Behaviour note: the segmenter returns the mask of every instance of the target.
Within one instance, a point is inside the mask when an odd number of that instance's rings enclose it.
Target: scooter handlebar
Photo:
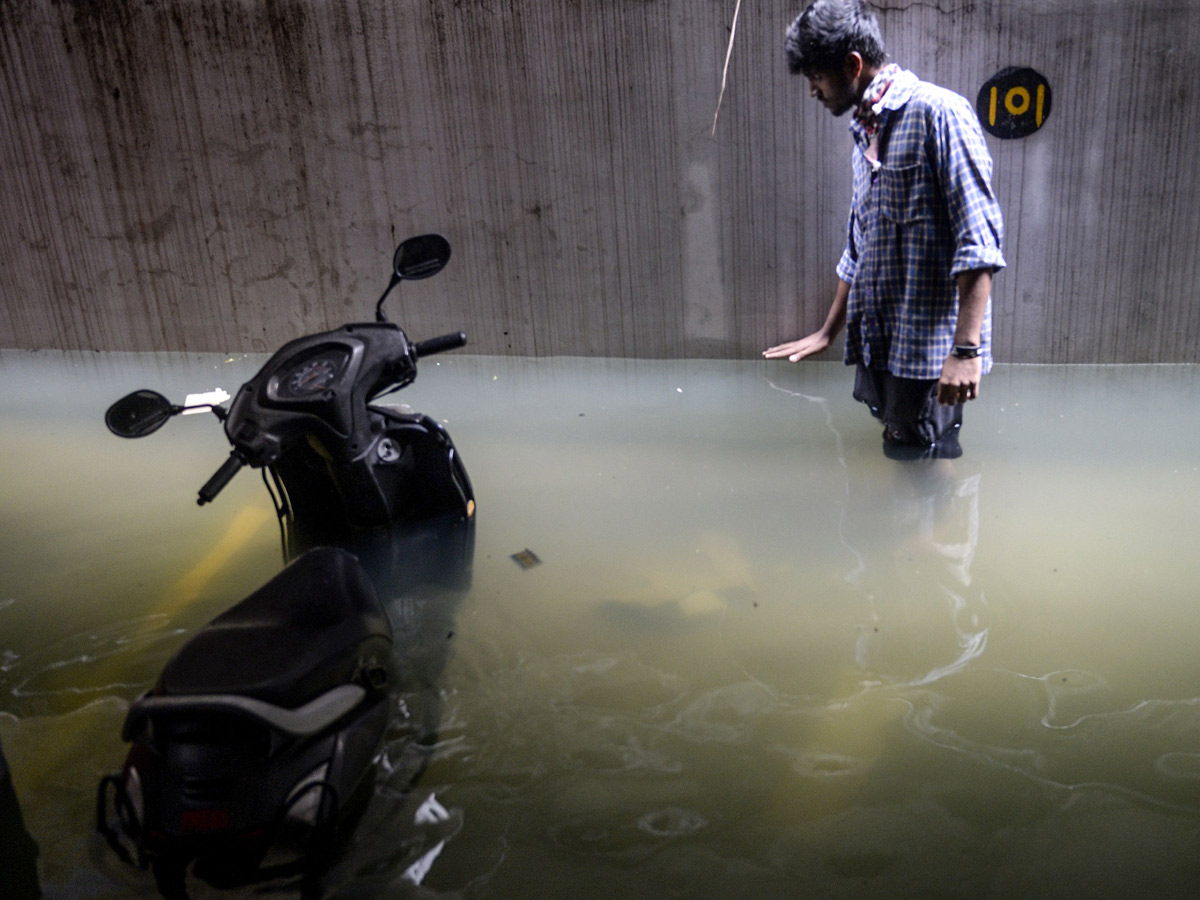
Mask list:
[[[212,501],[236,474],[245,463],[237,450],[231,452],[230,456],[198,492],[197,504],[201,506]]]
[[[415,357],[419,358],[459,348],[467,344],[467,336],[464,332],[460,331],[417,342],[412,345],[412,351]]]

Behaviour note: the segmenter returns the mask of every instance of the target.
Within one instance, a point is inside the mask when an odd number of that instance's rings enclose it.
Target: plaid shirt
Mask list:
[[[879,116],[879,162],[874,164],[864,155],[870,140],[860,124],[852,121],[850,129],[856,143],[853,153],[853,193],[846,248],[836,270],[839,277],[851,285],[847,314],[845,363],[861,363],[905,378],[937,379],[952,347],[958,307],[956,274],[969,270],[1002,268],[1005,264],[1001,251],[1003,228],[1001,212],[990,183],[992,164],[974,109],[965,98],[917,78],[912,72],[893,71],[894,80],[875,109]],[[983,372],[991,370],[991,305],[989,301],[981,333]]]

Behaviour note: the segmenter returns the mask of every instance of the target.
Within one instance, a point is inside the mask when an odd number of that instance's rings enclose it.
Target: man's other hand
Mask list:
[[[977,399],[982,373],[982,359],[978,357],[969,359],[964,359],[951,355],[945,360],[938,385],[938,403],[951,406],[972,400]]]

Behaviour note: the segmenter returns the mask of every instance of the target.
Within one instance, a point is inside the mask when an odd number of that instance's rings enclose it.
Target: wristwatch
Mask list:
[[[955,345],[952,351],[953,356],[960,359],[973,359],[979,357],[982,351],[981,347],[972,345]]]

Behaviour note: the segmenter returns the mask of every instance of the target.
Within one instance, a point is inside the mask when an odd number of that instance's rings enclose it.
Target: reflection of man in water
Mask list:
[[[859,565],[849,580],[867,602],[866,618],[858,627],[854,658],[865,678],[895,685],[915,686],[934,682],[966,667],[985,651],[991,621],[986,596],[971,571],[979,539],[981,473],[968,463],[941,460],[894,469],[892,479],[872,477],[869,472],[855,482],[848,508],[848,527],[860,553]]]
[[[861,0],[816,0],[788,29],[784,46],[790,71],[807,77],[810,93],[837,117],[851,110],[853,190],[846,246],[837,268],[838,288],[823,327],[806,337],[766,349],[763,356],[797,361],[822,351],[846,328],[845,362],[857,366],[854,395],[884,422],[884,452],[895,458],[958,457],[963,403],[977,397],[981,376],[991,368],[990,292],[993,272],[1006,265],[1001,253],[1002,217],[990,184],[992,164],[971,102],[888,62],[875,16]]]

